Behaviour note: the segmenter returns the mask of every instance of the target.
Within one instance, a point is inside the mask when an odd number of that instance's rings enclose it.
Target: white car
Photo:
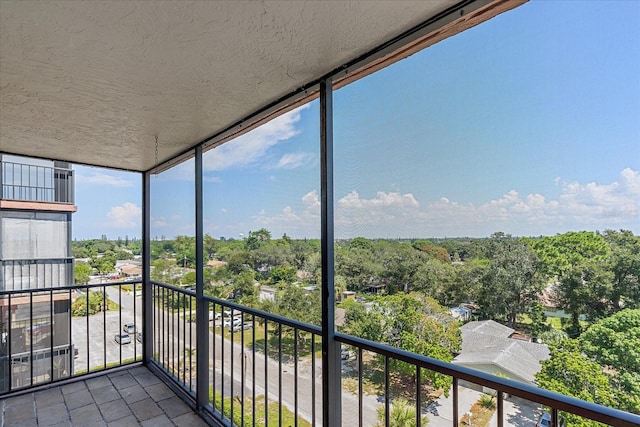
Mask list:
[[[236,323],[234,322],[232,329],[234,331],[247,330],[252,328],[253,326],[251,322],[247,322],[241,323],[240,322]]]
[[[209,321],[217,320],[221,318],[221,314],[218,312],[214,313],[213,311],[209,311]]]
[[[228,318],[224,320],[223,325],[224,328],[229,328],[230,330],[238,325],[242,324],[242,320],[241,317],[235,317],[233,318]]]

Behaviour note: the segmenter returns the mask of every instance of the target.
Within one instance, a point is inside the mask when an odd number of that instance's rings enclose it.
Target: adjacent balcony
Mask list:
[[[350,426],[394,425],[392,406],[401,399],[411,402],[413,425],[475,425],[469,409],[480,388],[494,397],[496,409],[488,425],[534,425],[543,410],[550,414],[552,425],[562,425],[561,410],[618,427],[639,425],[640,417],[508,380],[340,333],[335,338],[341,349],[339,370],[323,372],[322,328],[206,296],[201,298],[200,317],[196,292],[155,282],[117,282],[43,290],[4,291],[0,293],[0,319],[2,327],[2,425],[41,425],[54,408],[61,424],[83,425],[85,419],[116,425],[150,425],[161,420],[169,425],[195,425],[194,421],[216,425],[281,425],[312,426],[329,425],[323,418],[323,386],[330,378],[342,383],[340,395],[328,397],[342,403],[341,423]],[[452,388],[439,397],[429,393],[424,380],[435,372],[452,379]],[[403,363],[402,374],[396,367]]]
[[[74,204],[74,186],[73,171],[67,163],[55,162],[53,166],[47,166],[21,163],[2,160],[0,179],[2,190],[0,199],[15,201],[38,202],[69,204]]]

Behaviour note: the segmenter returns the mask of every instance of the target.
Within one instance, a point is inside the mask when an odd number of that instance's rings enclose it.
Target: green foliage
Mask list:
[[[282,284],[276,293],[275,300],[275,312],[280,315],[294,319],[299,321],[316,325],[320,325],[321,320],[320,290],[306,291],[296,285]]]
[[[461,349],[461,337],[458,323],[433,299],[416,294],[397,294],[378,298],[373,307],[368,313],[363,305],[353,300],[347,300],[340,306],[345,309],[345,321],[344,330],[348,333],[367,339],[384,343],[391,346],[449,362],[453,359],[453,354]],[[434,388],[448,391],[451,384],[451,377],[427,370],[422,370],[423,380],[428,381]],[[410,376],[415,374],[415,366],[392,359],[391,366],[394,371]]]
[[[349,334],[373,341],[377,342],[382,340],[382,331],[383,317],[381,313],[376,310],[368,313],[364,305],[352,299],[348,299],[341,304],[341,308],[345,309],[345,321],[343,329],[345,333]]]
[[[296,267],[289,265],[279,265],[272,268],[269,273],[270,277],[269,281],[273,284],[283,282],[291,284],[296,280]]]
[[[108,251],[101,256],[97,256],[91,259],[89,263],[91,267],[97,270],[99,274],[103,274],[110,273],[115,271],[116,258],[115,253]]]
[[[564,331],[559,329],[550,329],[550,330],[543,332],[538,335],[538,338],[541,342],[550,346],[552,345],[556,345],[560,343],[564,340],[568,338],[568,334]]]
[[[592,325],[584,332],[580,338],[581,347],[586,355],[600,364],[612,367],[617,370],[640,374],[640,309],[626,309],[615,314]]]
[[[401,398],[393,399],[393,402],[390,406],[389,422],[388,427],[411,427],[416,425],[416,406],[411,404],[405,399]],[[385,406],[382,405],[377,408],[378,426],[379,427],[385,426]],[[428,418],[424,415],[421,422],[422,426],[428,424]]]
[[[543,290],[544,284],[542,277],[539,273],[539,259],[526,243],[507,235],[497,233],[493,235],[489,243],[490,259],[489,266],[482,280],[482,286],[478,298],[483,314],[493,319],[506,320],[510,327],[514,327],[517,315],[528,312],[533,303],[538,302],[538,294]]]
[[[496,403],[495,399],[493,396],[486,394],[482,394],[478,401],[478,402],[483,408],[487,409],[491,409],[495,407]]]
[[[581,352],[578,341],[567,339],[557,346],[551,348],[550,358],[542,362],[541,369],[535,376],[537,383],[540,387],[591,402],[611,407],[617,407],[618,399],[610,382],[610,378],[604,373],[602,367],[597,363],[591,360]],[[591,426],[599,426],[600,424],[586,420],[573,414],[562,413],[568,425]]]
[[[255,306],[258,302],[258,289],[255,285],[255,276],[253,271],[244,271],[237,275],[233,281],[233,292],[235,297],[241,303],[248,306]]]
[[[81,285],[86,284],[90,281],[90,276],[93,270],[89,264],[82,262],[76,262],[74,266],[74,280],[75,284],[79,284]]]
[[[88,314],[92,315],[103,310],[109,306],[110,300],[106,298],[104,293],[100,291],[90,291],[89,293],[78,297],[73,302],[71,308],[72,316],[83,316],[87,315],[87,294],[88,296]]]
[[[610,298],[612,310],[616,311],[625,308],[640,308],[640,276],[640,236],[634,236],[632,232],[628,230],[615,231],[613,230],[605,230],[603,237],[608,244],[611,250],[611,256],[608,263],[608,268],[613,274],[612,286]]]
[[[248,236],[245,240],[245,246],[247,250],[253,250],[257,249],[262,245],[267,242],[271,240],[271,233],[267,229],[263,228],[257,231],[250,231]]]
[[[531,304],[528,314],[532,322],[529,328],[532,337],[538,337],[545,332],[549,331],[551,329],[547,324],[547,318],[544,312],[544,307],[539,303],[536,302]]]
[[[613,276],[607,265],[611,251],[602,235],[595,233],[584,231],[582,232],[569,232],[551,237],[545,237],[529,242],[542,261],[543,269],[548,276],[557,280],[557,301],[559,307],[572,314],[572,325],[574,331],[580,331],[579,315],[584,314],[590,319],[605,317],[609,309],[607,298],[611,293]]]

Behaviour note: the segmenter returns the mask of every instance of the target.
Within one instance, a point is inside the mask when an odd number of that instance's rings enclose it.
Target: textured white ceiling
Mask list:
[[[159,161],[168,159],[254,112],[402,33],[454,4],[457,0],[320,2],[316,1],[133,1],[59,1],[37,2],[0,0],[0,151],[141,171],[150,169],[155,163],[155,135],[159,138]]]

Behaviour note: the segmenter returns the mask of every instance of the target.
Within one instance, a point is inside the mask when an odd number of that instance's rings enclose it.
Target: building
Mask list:
[[[465,366],[494,375],[502,376],[531,385],[535,384],[534,376],[540,369],[540,362],[550,357],[548,345],[529,342],[513,338],[514,330],[491,320],[471,321],[461,327],[462,337],[462,349],[460,354],[454,359],[453,363],[458,365]]]
[[[1,186],[0,209],[0,291],[8,292],[11,297],[0,299],[0,326],[2,330],[0,391],[7,389],[9,380],[13,387],[46,381],[68,375],[72,372],[73,359],[70,332],[70,302],[65,292],[32,292],[74,285],[73,260],[71,249],[71,233],[72,215],[76,210],[74,203],[74,184],[73,171],[67,162],[37,160],[0,154],[0,180]],[[18,291],[31,291],[24,294]]]

